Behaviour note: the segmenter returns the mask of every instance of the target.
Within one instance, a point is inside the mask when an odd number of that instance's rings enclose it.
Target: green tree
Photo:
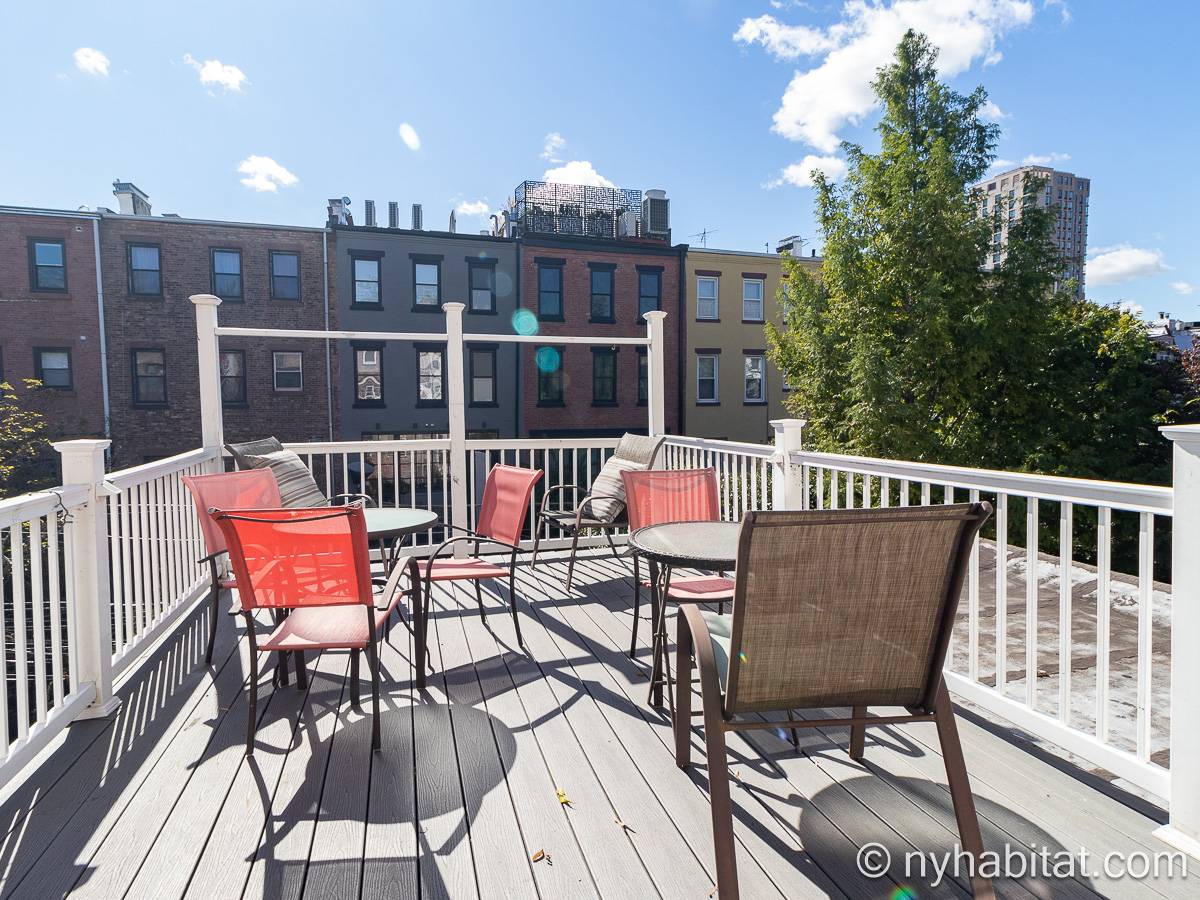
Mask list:
[[[23,397],[9,381],[0,382],[0,498],[49,487],[57,483],[44,414],[32,407],[33,394],[40,386],[40,382],[32,379],[22,379],[26,391]]]
[[[1140,324],[1129,315],[1076,298],[1074,283],[1057,283],[1062,261],[1051,240],[1053,211],[1035,202],[1041,185],[1028,178],[1019,198],[1020,216],[1009,226],[1006,258],[993,272],[982,269],[999,222],[980,215],[980,199],[970,188],[987,173],[999,130],[978,116],[988,96],[982,87],[964,96],[937,80],[936,53],[925,37],[909,31],[898,46],[894,61],[879,71],[874,87],[882,106],[879,153],[844,142],[849,173],[839,186],[814,172],[818,221],[826,243],[821,272],[814,276],[787,260],[781,297],[785,328],[766,327],[771,357],[793,387],[789,407],[807,419],[806,443],[823,450],[933,462],[1133,480],[1160,480],[1166,473],[1167,446],[1155,429],[1180,404]]]

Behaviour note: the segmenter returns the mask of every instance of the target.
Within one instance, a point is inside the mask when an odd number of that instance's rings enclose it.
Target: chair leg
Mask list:
[[[360,650],[352,650],[350,664],[350,693],[352,709],[358,710],[360,707]]]
[[[474,579],[474,584],[477,601],[477,604],[482,621],[486,624],[486,614],[483,603],[481,584],[481,579]]]
[[[302,691],[307,690],[308,684],[304,653],[301,651],[294,651],[293,655],[293,659],[296,678],[296,684],[297,690]]]
[[[428,592],[429,584],[421,581],[417,564],[415,559],[412,563],[411,575],[414,606],[413,624],[414,628],[415,658],[415,681],[417,689],[424,689],[426,685],[426,661],[427,649],[426,645],[428,625]]]
[[[211,665],[212,661],[216,636],[219,612],[219,606],[220,590],[218,572],[215,560],[210,558],[210,617],[208,641],[205,656],[205,666]]]
[[[248,713],[246,747],[245,753],[248,757],[253,755],[257,716],[257,693],[259,672],[258,667],[258,654],[253,617],[246,611],[245,615],[249,645],[249,662],[250,672],[248,688]]]
[[[719,900],[735,900],[739,897],[727,755],[719,696],[709,696],[706,692],[703,697],[705,738],[718,893]],[[686,727],[685,723],[677,727]]]
[[[380,730],[379,687],[379,666],[376,641],[376,637],[372,634],[367,644],[368,664],[371,671],[372,687],[372,751],[378,751],[381,745]]]
[[[530,566],[532,568],[536,567],[537,558],[543,529],[543,518],[539,515],[535,521],[534,542]]]
[[[619,561],[620,557],[612,537],[610,529],[604,528],[602,530],[610,547],[613,557]]]
[[[639,620],[641,587],[640,580],[640,556],[635,553],[633,557],[634,587],[634,602],[632,632],[629,654],[630,658],[635,658],[636,653],[638,624]]]
[[[518,599],[515,589],[515,554],[510,569],[509,583],[510,601],[510,609],[517,641],[519,646],[524,647],[523,638],[519,621],[517,606]]]
[[[568,565],[568,569],[566,585],[566,589],[570,591],[572,586],[573,572],[579,537],[579,529],[574,529],[572,536],[572,541]]]
[[[974,858],[976,869],[981,865],[984,848],[971,788],[951,703],[944,681],[939,688],[935,703],[935,719],[962,848]],[[973,876],[970,881],[974,897],[992,900],[994,893],[990,880],[979,876]]]
[[[692,638],[691,631],[684,617],[680,615],[677,619],[677,673],[675,711],[673,726],[675,742],[675,757],[677,766],[682,769],[690,768],[691,744],[690,740],[692,697]]]
[[[858,761],[863,760],[865,749],[865,724],[852,724],[851,729],[849,755],[851,759]],[[866,706],[854,706],[852,710],[852,718],[857,719],[866,718],[867,710]]]

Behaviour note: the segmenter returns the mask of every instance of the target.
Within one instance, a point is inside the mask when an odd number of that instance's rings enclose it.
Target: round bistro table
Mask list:
[[[741,524],[737,522],[700,521],[652,525],[637,530],[629,538],[630,547],[649,560],[652,615],[654,619],[654,635],[649,703],[661,708],[663,684],[669,681],[665,605],[672,568],[691,568],[703,571],[721,572],[734,570]]]
[[[398,549],[404,538],[411,534],[428,529],[438,522],[438,515],[429,510],[412,508],[367,507],[363,509],[369,540],[378,544],[384,569],[383,575],[385,579],[390,575],[398,554]]]

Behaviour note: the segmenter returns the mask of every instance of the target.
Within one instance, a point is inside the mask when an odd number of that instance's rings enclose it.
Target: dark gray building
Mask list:
[[[512,318],[519,294],[516,240],[485,235],[356,225],[337,201],[331,201],[330,218],[334,233],[337,320],[340,330],[445,333],[444,302],[458,301],[466,304],[463,326],[466,333],[512,333]],[[428,342],[341,341],[338,388],[343,440],[424,438],[448,434],[446,343],[433,338]],[[517,436],[518,345],[510,343],[471,342],[465,347],[467,427],[473,438]]]

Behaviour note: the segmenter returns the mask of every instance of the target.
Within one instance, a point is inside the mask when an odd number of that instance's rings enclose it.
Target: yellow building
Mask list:
[[[766,358],[765,321],[782,325],[782,314],[777,296],[783,271],[780,254],[689,247],[686,266],[687,309],[684,394],[684,431],[691,436],[760,443],[771,441],[770,420],[785,417],[784,402],[787,392],[780,373]],[[801,257],[802,263],[819,269],[821,258],[814,255]]]

